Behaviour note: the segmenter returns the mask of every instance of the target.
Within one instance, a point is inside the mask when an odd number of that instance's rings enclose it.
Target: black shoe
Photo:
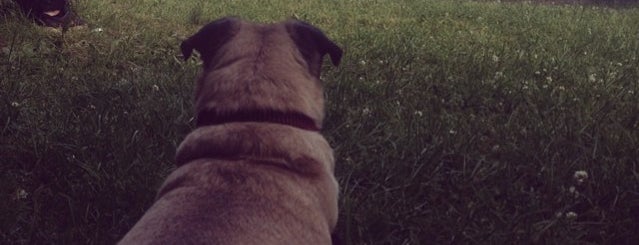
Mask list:
[[[56,28],[67,28],[85,25],[85,22],[81,19],[71,10],[69,0],[15,0],[23,12],[37,23],[44,26]]]
[[[82,19],[78,17],[75,13],[68,9],[62,9],[57,15],[51,16],[47,14],[43,13],[37,14],[36,19],[38,23],[44,26],[56,28],[69,28],[81,26],[85,26],[86,24]]]

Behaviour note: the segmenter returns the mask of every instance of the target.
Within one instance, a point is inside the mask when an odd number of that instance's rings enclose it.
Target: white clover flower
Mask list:
[[[496,63],[500,61],[498,60],[500,60],[498,56],[493,54],[492,56],[492,60]]]
[[[566,213],[566,218],[569,219],[575,219],[578,215],[574,212],[571,211]]]
[[[579,191],[577,191],[575,186],[570,186],[568,190],[571,195],[575,197],[573,198],[578,198],[580,195]]]
[[[20,105],[20,103],[16,102],[11,102],[11,106],[14,107],[19,107]]]
[[[547,82],[550,83],[554,80],[553,79],[551,76],[547,76],[546,79]]]
[[[587,172],[582,170],[579,170],[574,172],[573,177],[578,184],[580,184],[586,181],[588,178],[589,177]]]
[[[589,81],[592,82],[596,82],[596,74],[590,74],[588,78]]]
[[[423,112],[421,111],[415,111],[414,114],[420,117],[424,116],[423,115]]]
[[[362,114],[366,116],[370,114],[371,112],[371,110],[370,109],[366,107],[366,109],[365,107],[362,111]]]
[[[449,132],[449,134],[454,135],[458,132],[452,129],[450,129]]]
[[[364,60],[360,60],[359,64],[360,63],[361,65],[365,65],[368,63]]]
[[[159,86],[154,84],[153,86],[152,84],[152,90],[155,91],[159,91]]]
[[[19,200],[26,199],[28,197],[28,193],[23,189],[18,189],[16,192],[16,199]]]

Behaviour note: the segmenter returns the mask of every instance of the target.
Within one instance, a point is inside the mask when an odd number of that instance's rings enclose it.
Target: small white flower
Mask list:
[[[579,191],[576,190],[576,187],[572,186],[570,186],[568,190],[568,191],[574,198],[578,198],[580,195]]]
[[[596,82],[596,75],[594,74],[590,74],[588,78],[589,81],[592,82]]]
[[[119,80],[115,83],[119,86],[124,86],[130,83],[130,81],[124,78],[123,78]]]
[[[578,215],[574,212],[571,211],[566,213],[566,218],[569,219],[573,219],[577,217]]]
[[[368,108],[364,108],[362,111],[362,114],[366,116],[370,114],[371,112],[372,111]]]
[[[11,102],[11,106],[14,107],[19,107],[20,105],[20,103],[16,102]]]
[[[26,199],[28,197],[28,193],[23,189],[18,189],[16,192],[16,199],[19,200]]]
[[[103,32],[103,28],[99,27],[94,29],[93,28],[92,32]]]
[[[95,110],[97,108],[92,104],[90,104],[89,107],[91,110]]]
[[[450,129],[449,132],[449,134],[454,135],[458,132],[452,129]]]
[[[153,85],[152,88],[153,91],[159,91],[159,86],[157,85]]]
[[[550,83],[554,80],[553,79],[551,76],[547,76],[546,79],[547,82]]]
[[[368,63],[364,60],[360,60],[359,64],[360,63],[361,65],[365,65]]]
[[[559,86],[558,89],[562,91],[566,90],[565,89],[565,87],[563,86]]]
[[[423,115],[423,112],[421,111],[415,111],[414,114],[420,117],[424,116]]]
[[[498,56],[493,54],[492,56],[492,60],[496,63],[500,61],[498,60],[500,60]]]
[[[587,172],[582,170],[579,170],[574,172],[573,177],[578,184],[580,184],[586,181],[588,178],[589,177]]]

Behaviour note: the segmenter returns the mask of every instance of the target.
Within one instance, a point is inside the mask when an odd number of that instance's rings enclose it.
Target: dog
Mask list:
[[[181,50],[185,59],[189,58],[194,50],[199,52],[202,62],[202,71],[197,79],[194,96],[196,127],[179,145],[176,155],[177,169],[168,176],[158,192],[156,201],[118,244],[331,244],[331,235],[338,218],[338,185],[334,175],[335,162],[332,149],[320,132],[324,118],[324,98],[320,73],[323,57],[329,55],[334,65],[339,66],[343,51],[319,29],[307,23],[293,19],[271,24],[256,24],[233,17],[226,17],[211,22],[181,44]]]

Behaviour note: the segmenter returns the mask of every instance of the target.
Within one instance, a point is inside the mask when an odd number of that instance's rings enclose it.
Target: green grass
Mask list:
[[[151,204],[158,186],[172,169],[175,148],[192,127],[191,88],[199,66],[197,60],[180,61],[178,45],[205,23],[230,14],[257,21],[275,21],[294,16],[316,24],[347,51],[339,69],[325,67],[324,77],[328,101],[324,133],[337,153],[337,176],[341,185],[340,220],[336,231],[347,244],[436,244],[457,243],[506,244],[519,243],[558,244],[630,244],[639,237],[639,8],[617,9],[586,6],[559,6],[512,3],[420,0],[336,1],[226,1],[222,3],[201,0],[79,1],[75,6],[90,27],[58,34],[36,26],[19,15],[6,0],[0,2],[0,117],[0,223],[0,244],[100,244],[117,242]],[[581,184],[573,176],[575,171],[586,171],[589,177]]]

